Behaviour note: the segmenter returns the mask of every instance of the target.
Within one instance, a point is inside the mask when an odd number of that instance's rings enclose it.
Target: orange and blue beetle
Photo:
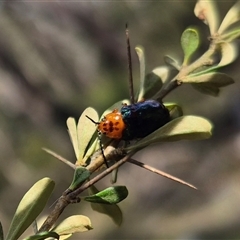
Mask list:
[[[156,130],[170,121],[170,117],[168,109],[161,103],[155,100],[148,100],[128,105],[124,104],[120,111],[116,109],[112,112],[108,114],[99,122],[95,122],[98,126],[98,131],[103,134],[112,139],[127,140],[127,141],[135,139],[143,138]]]
[[[126,26],[126,31],[129,68],[129,84],[130,88],[131,104],[124,104],[120,110],[116,109],[110,113],[105,116],[100,122],[96,122],[87,116],[91,121],[98,125],[98,132],[112,139],[123,140],[129,141],[136,139],[143,138],[156,130],[164,125],[170,121],[170,115],[168,109],[160,102],[155,100],[151,100],[141,101],[134,104],[133,84],[132,77],[132,70],[131,57],[130,44],[127,25]]]

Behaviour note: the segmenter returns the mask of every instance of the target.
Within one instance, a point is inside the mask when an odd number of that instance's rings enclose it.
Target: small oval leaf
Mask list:
[[[124,186],[112,186],[114,187],[110,187],[93,195],[85,197],[84,200],[87,201],[95,203],[110,204],[116,204],[120,202],[125,199],[128,195],[128,191],[126,187]]]
[[[191,84],[193,88],[204,94],[211,95],[209,96],[217,97],[219,95],[220,89],[212,84],[210,83],[203,83],[199,84],[195,83],[197,84]]]
[[[70,117],[69,117],[66,122],[68,128],[68,132],[74,149],[74,154],[75,152],[76,159],[78,159],[79,149],[78,145],[77,128],[76,122],[74,118]]]
[[[196,51],[199,46],[199,35],[197,30],[192,28],[187,28],[183,33],[181,37],[181,44],[184,54],[184,58],[183,65],[187,65],[190,59],[190,58],[195,51]]]
[[[178,104],[174,103],[164,103],[164,105],[168,110],[170,115],[170,119],[172,120],[183,115],[183,113],[182,109]]]
[[[50,196],[53,190],[54,186],[54,181],[49,178],[43,178],[33,185],[24,196],[20,202],[13,218],[9,231],[7,235],[6,240],[13,240],[18,239],[21,235],[32,223],[36,218],[42,211],[46,204],[48,199]]]
[[[144,99],[152,99],[153,96],[162,88],[163,84],[162,80],[158,75],[153,72],[146,74],[144,84],[142,92],[143,95],[142,96],[141,94],[142,98],[138,100],[140,101]]]
[[[212,73],[208,73],[200,75],[192,76],[190,75],[183,79],[183,83],[195,83],[199,84],[204,83],[209,83],[213,86],[218,87],[216,88],[223,87],[224,87],[234,83],[234,80],[229,76],[227,74],[215,72],[210,72]]]
[[[90,146],[89,146],[87,151],[84,156],[83,161],[85,164],[86,162],[89,158],[90,157],[94,154],[94,153],[99,147],[97,143],[98,143],[99,139],[96,137],[94,141],[93,139],[92,145],[91,143]]]
[[[74,190],[78,187],[82,185],[90,176],[90,173],[86,168],[82,167],[77,167],[75,170],[72,183],[71,184],[69,188],[69,189],[73,191]]]
[[[169,79],[170,71],[169,67],[165,66],[162,66],[158,67],[152,70],[152,72],[160,78],[162,85]],[[160,89],[159,87],[158,92]]]
[[[37,234],[23,239],[26,240],[41,240],[49,238],[55,239],[59,239],[59,235],[55,232],[41,232]]]
[[[87,107],[83,112],[80,117],[77,125],[77,129],[78,145],[79,151],[77,160],[76,165],[80,165],[84,164],[82,161],[83,158],[86,151],[87,146],[88,146],[91,139],[96,130],[96,126],[86,117],[86,115],[95,121],[98,121],[99,117],[97,111],[94,109],[90,107]]]
[[[217,66],[218,67],[226,66],[227,65],[231,63],[235,60],[238,55],[238,48],[236,43],[230,43],[224,42],[220,44],[221,52],[221,56],[222,54],[221,60]]]
[[[91,206],[93,210],[106,215],[110,217],[116,225],[120,226],[123,220],[123,216],[122,212],[120,208],[117,204],[110,205],[94,203],[91,203]],[[95,194],[99,192],[96,188],[95,186],[91,186],[88,190],[89,194],[91,195]]]
[[[193,116],[184,116],[175,119],[171,121],[162,127],[155,131],[139,141],[135,144],[127,148],[126,147],[126,151],[130,151],[143,148],[151,144],[160,142],[184,140],[198,140],[210,138],[212,134],[212,126],[210,122],[206,119],[201,117]]]
[[[66,235],[75,233],[79,232],[83,232],[88,231],[93,229],[91,223],[90,219],[88,217],[81,215],[74,215],[70,217],[69,217],[64,220],[59,224],[55,227],[54,227],[52,231],[53,231],[60,235]]]

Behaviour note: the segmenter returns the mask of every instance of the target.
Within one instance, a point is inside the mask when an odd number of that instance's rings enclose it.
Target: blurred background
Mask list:
[[[71,183],[73,170],[42,151],[42,147],[47,147],[74,162],[75,158],[66,127],[66,119],[70,116],[78,118],[87,106],[94,107],[100,113],[117,101],[129,97],[128,86],[128,75],[125,33],[125,22],[129,24],[132,49],[137,45],[142,45],[145,49],[148,72],[163,64],[163,56],[168,54],[182,61],[180,42],[181,33],[189,26],[197,25],[201,31],[202,45],[200,50],[204,52],[207,48],[208,28],[193,15],[195,1],[58,1],[51,2],[41,1],[1,1],[0,28],[0,157],[0,219],[6,232],[19,201],[27,190],[38,180],[44,177],[51,177],[56,183],[56,187],[44,214],[50,213],[49,207]],[[185,180],[196,186],[199,190],[194,190],[127,163],[119,170],[118,185],[126,185],[129,191],[129,197],[120,204],[124,218],[122,225],[117,227],[108,216],[93,211],[88,203],[83,203],[69,206],[62,215],[62,219],[73,214],[83,214],[90,217],[94,228],[92,231],[76,235],[74,239],[236,239],[240,239],[240,98],[239,67],[240,61],[238,58],[234,63],[221,70],[230,75],[237,83],[221,90],[220,97],[213,97],[200,94],[190,86],[183,86],[169,94],[164,100],[178,103],[183,109],[185,114],[191,114],[203,116],[211,120],[214,125],[214,134],[211,139],[203,141],[166,143],[152,146],[138,153],[134,158]],[[132,51],[135,85],[137,87],[139,76],[139,68],[136,54]],[[218,2],[222,17],[232,5],[233,1]],[[95,185],[100,189],[110,186],[110,176]]]

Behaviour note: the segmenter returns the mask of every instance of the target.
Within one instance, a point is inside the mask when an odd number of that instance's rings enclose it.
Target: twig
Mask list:
[[[182,66],[177,75],[163,88],[158,92],[157,92],[153,98],[161,102],[164,97],[172,91],[183,83],[185,78],[190,74],[195,71],[199,68],[205,65],[212,64],[212,60],[210,60],[212,56],[213,56],[217,49],[218,45],[216,42],[211,42],[211,43],[208,50],[200,57],[194,62],[187,66]]]
[[[72,163],[66,159],[54,152],[46,148],[42,148],[43,150],[51,155],[61,161],[75,170],[76,169],[76,165]]]
[[[56,203],[55,207],[54,208],[45,221],[42,226],[39,230],[39,232],[48,231],[50,230],[57,220],[66,207],[71,203],[69,200],[67,195],[63,196],[60,197]]]
[[[72,192],[68,194],[70,198],[70,199],[74,199],[82,192],[106,176],[114,170],[118,168],[126,162],[127,162],[132,155],[133,154],[129,155],[128,155],[123,158],[110,167],[106,169],[106,170],[99,174],[95,177],[89,181],[84,184],[84,185]]]
[[[131,158],[132,159],[128,159],[128,163],[129,162],[136,165],[141,167],[147,170],[162,176],[167,178],[176,182],[178,182],[189,187],[194,189],[197,190],[197,188],[191,184],[184,181],[180,179],[169,174],[155,168],[138,161]]]
[[[181,82],[176,79],[174,81],[174,79],[170,81],[166,86],[167,87],[162,88],[159,92],[154,95],[156,96],[153,96],[153,99],[155,99],[159,101],[160,102],[162,102],[162,99],[168,94],[176,88],[180,86],[183,83]]]
[[[76,200],[79,194],[97,182],[122,165],[134,154],[129,154],[121,159],[113,165],[110,167],[106,169],[101,173],[75,190],[71,192],[67,190],[67,194],[63,194],[58,200],[53,210],[49,215],[41,227],[39,231],[40,232],[45,231],[49,231],[55,223],[61,214],[67,206],[71,203],[76,203]],[[102,164],[104,163],[104,160],[102,156],[99,156],[95,161]],[[106,156],[107,160],[108,159],[114,155],[113,151],[107,155]],[[100,164],[95,164],[94,168],[91,167],[90,170],[97,169],[98,169]],[[116,155],[120,155],[118,151],[116,149]]]

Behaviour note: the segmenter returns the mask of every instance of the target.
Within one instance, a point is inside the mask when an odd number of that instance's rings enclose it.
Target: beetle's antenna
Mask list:
[[[105,156],[102,144],[101,138],[99,134],[98,133],[98,138],[99,140],[101,153],[103,157],[106,167],[109,168],[109,166],[107,162],[106,156]]]
[[[104,151],[102,145],[101,136],[100,138],[100,133],[98,130],[98,134],[97,134],[100,145],[100,149],[105,163],[107,168],[109,167],[107,161],[106,156],[105,158]],[[98,125],[100,123],[93,120],[93,119],[86,115],[85,115],[89,120],[93,122],[93,123]]]
[[[126,31],[125,29],[126,36],[127,48],[128,64],[129,79],[129,83],[130,97],[131,104],[134,104],[135,100],[134,99],[134,93],[133,80],[132,67],[131,50],[129,36],[128,23],[126,23]]]
[[[99,124],[100,123],[93,120],[93,119],[86,115],[85,115],[89,120],[95,124]]]

